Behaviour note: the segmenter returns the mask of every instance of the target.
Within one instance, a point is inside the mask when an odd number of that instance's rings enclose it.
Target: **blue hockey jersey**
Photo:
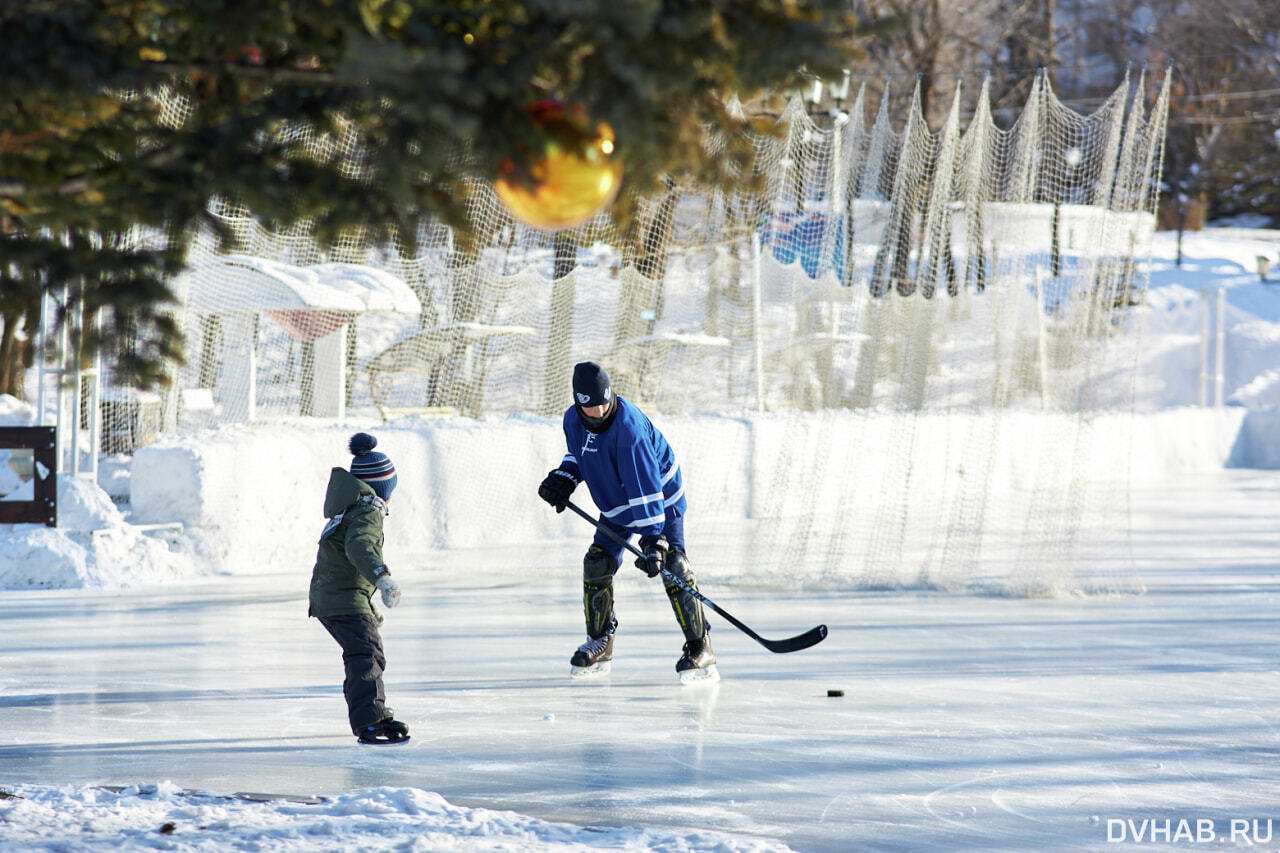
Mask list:
[[[617,395],[617,411],[611,424],[601,433],[592,433],[583,426],[573,405],[564,413],[563,424],[568,450],[559,466],[587,485],[591,496],[605,518],[642,536],[660,534],[666,514],[683,515],[686,507],[681,471],[672,449],[662,434],[641,411],[622,397]]]

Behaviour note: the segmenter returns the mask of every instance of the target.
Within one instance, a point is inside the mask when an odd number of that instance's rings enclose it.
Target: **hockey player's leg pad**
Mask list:
[[[687,640],[700,642],[706,633],[707,629],[702,603],[691,594],[669,579],[664,579],[664,587],[670,601],[678,623]],[[667,554],[666,571],[693,589],[697,589],[696,579],[685,554],[679,551],[672,551]]]
[[[601,637],[613,631],[616,626],[614,615],[613,577],[617,572],[618,566],[615,560],[598,546],[592,545],[584,557],[583,566],[584,608],[587,632],[590,637]]]

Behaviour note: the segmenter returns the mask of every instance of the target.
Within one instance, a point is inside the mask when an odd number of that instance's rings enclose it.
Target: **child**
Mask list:
[[[316,617],[342,648],[345,673],[343,688],[353,732],[362,744],[396,744],[409,739],[407,725],[394,719],[386,704],[382,676],[386,663],[378,627],[383,619],[370,601],[375,590],[380,592],[384,606],[394,608],[399,602],[402,592],[383,561],[383,518],[389,514],[387,504],[397,483],[396,470],[387,455],[373,450],[377,439],[365,433],[356,433],[348,442],[353,458],[349,472],[338,467],[332,469],[323,505],[327,521],[321,536],[309,591],[309,615]]]

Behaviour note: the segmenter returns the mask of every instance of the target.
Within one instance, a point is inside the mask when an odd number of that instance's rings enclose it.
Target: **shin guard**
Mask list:
[[[613,577],[618,567],[615,561],[601,549],[593,545],[584,557],[583,566],[584,607],[587,635],[594,638],[599,638],[613,632],[616,627],[614,611]]]
[[[690,593],[671,581],[664,579],[664,588],[670,601],[678,623],[687,640],[692,641],[702,640],[706,633],[706,623],[702,603]],[[679,551],[672,551],[667,554],[666,570],[692,588],[697,589],[696,580],[685,554]]]

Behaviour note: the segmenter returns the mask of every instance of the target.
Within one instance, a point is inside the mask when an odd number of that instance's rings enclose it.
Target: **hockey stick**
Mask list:
[[[771,652],[784,653],[801,650],[812,646],[822,641],[827,636],[828,630],[825,624],[818,625],[801,634],[781,640],[770,640],[762,637],[742,622],[724,610],[693,587],[671,573],[665,567],[660,570],[665,578],[693,596]],[[571,501],[566,501],[565,505],[615,541],[637,556],[643,559],[645,555],[628,541],[603,525]]]

